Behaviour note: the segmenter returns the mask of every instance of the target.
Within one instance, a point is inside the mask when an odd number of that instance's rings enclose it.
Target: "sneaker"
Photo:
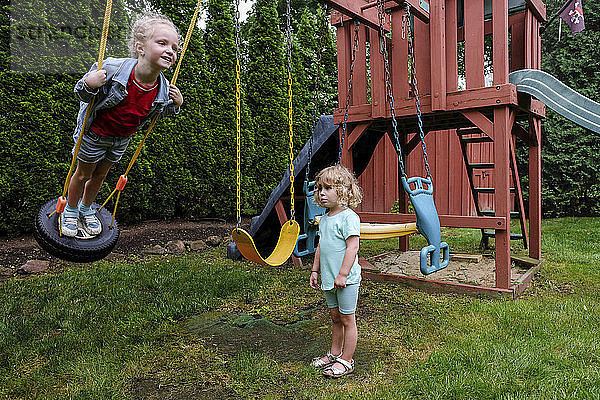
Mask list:
[[[80,207],[79,214],[84,230],[90,235],[94,236],[100,234],[102,230],[102,226],[100,220],[97,218],[95,210],[91,209],[91,207],[86,207],[82,205]]]
[[[78,223],[78,210],[76,209],[69,210],[68,206],[61,215],[61,227],[62,235],[69,237],[76,237],[78,230],[77,221]]]

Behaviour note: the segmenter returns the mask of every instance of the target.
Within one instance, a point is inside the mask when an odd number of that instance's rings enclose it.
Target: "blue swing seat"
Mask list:
[[[430,274],[446,267],[449,262],[449,247],[447,243],[441,241],[441,229],[439,219],[433,197],[433,183],[430,177],[425,178],[417,177],[410,178],[402,177],[402,183],[405,190],[408,193],[416,215],[416,223],[418,231],[425,237],[429,244],[421,250],[420,257],[420,270],[425,275]],[[443,259],[440,263],[440,254],[443,249]],[[414,190],[410,187],[413,183],[416,185]],[[428,266],[428,254],[430,261],[431,266]]]

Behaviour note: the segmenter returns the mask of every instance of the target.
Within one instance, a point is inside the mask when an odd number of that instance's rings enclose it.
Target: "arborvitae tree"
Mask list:
[[[543,177],[542,207],[544,216],[583,216],[600,215],[600,158],[600,142],[596,133],[582,128],[567,120],[547,107],[546,118],[543,123],[542,147]],[[588,1],[584,3],[585,29],[574,37],[563,23],[562,40],[558,41],[558,20],[549,26],[542,36],[542,69],[556,77],[568,86],[596,101],[600,101],[599,91],[600,87],[600,49],[597,45],[600,41],[600,3]],[[547,15],[551,16],[564,4],[564,0],[551,0],[546,2],[548,9]]]
[[[254,169],[253,174],[256,184],[254,203],[255,207],[260,208],[265,204],[270,193],[285,172],[287,164],[288,152],[288,130],[287,63],[284,42],[284,34],[279,27],[279,18],[275,4],[269,0],[257,0],[254,5],[248,23],[248,61],[245,85],[247,92],[247,102],[254,121]]]

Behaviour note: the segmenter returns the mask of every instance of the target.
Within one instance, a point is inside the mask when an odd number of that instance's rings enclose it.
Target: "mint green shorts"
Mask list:
[[[328,308],[338,308],[340,313],[347,315],[355,313],[358,299],[359,288],[360,284],[351,284],[342,289],[333,288],[324,292]]]

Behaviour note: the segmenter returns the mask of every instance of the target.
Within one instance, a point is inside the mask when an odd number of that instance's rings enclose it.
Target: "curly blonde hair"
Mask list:
[[[355,208],[362,202],[362,191],[358,184],[357,180],[351,171],[340,165],[333,165],[322,170],[318,173],[315,179],[315,189],[326,185],[335,188],[338,198],[338,203],[345,207]],[[314,196],[314,200],[316,204],[323,207],[324,206],[320,201],[319,196]]]
[[[152,35],[156,26],[162,24],[172,29],[177,33],[180,42],[183,40],[179,31],[172,21],[167,17],[159,13],[152,11],[147,11],[142,14],[138,15],[132,24],[127,40],[129,55],[133,58],[138,58],[138,54],[136,48],[136,43],[145,43]]]

